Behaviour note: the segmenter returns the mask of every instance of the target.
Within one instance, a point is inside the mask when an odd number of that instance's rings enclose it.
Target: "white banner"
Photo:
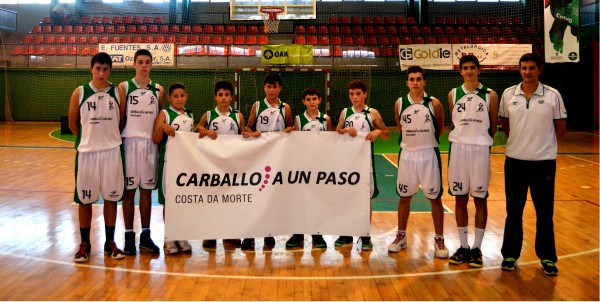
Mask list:
[[[145,49],[149,50],[153,57],[153,66],[173,66],[175,57],[175,45],[167,43],[154,43],[150,44],[144,43],[139,44],[119,43],[117,44],[99,44],[99,51],[108,53],[111,57],[113,61],[113,66],[118,66],[133,65],[134,55],[137,50],[141,49]]]
[[[454,69],[458,70],[459,61],[462,56],[467,55],[475,55],[478,59],[482,68],[489,69],[510,69],[519,70],[519,59],[523,54],[532,52],[532,44],[452,44],[453,63]]]
[[[451,44],[410,44],[408,45],[399,45],[399,57],[401,70],[406,70],[411,66],[416,65],[420,66],[424,69],[441,70],[452,70],[452,49]]]
[[[579,29],[579,0],[570,1],[552,0],[545,0],[544,17],[544,37],[545,61],[548,63],[573,62],[579,62],[580,56],[578,33]]]
[[[238,135],[221,135],[215,141],[208,138],[199,139],[197,133],[179,132],[167,142],[166,169],[165,235],[168,240],[261,237],[296,233],[307,234],[356,235],[368,235],[370,223],[370,142],[365,140],[365,133],[355,138],[333,132],[298,132],[289,133],[264,133],[257,139],[245,139]]]

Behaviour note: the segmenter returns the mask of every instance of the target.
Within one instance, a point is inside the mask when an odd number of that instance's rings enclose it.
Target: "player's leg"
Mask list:
[[[142,230],[140,237],[139,248],[151,254],[156,254],[160,253],[160,249],[153,241],[150,235],[151,234],[150,227],[152,205],[151,204],[151,190],[140,187],[139,192],[140,192],[139,205],[140,214]]]
[[[542,262],[544,272],[548,275],[558,275],[558,270],[554,264],[557,260],[555,241],[553,219],[556,162],[553,160],[534,162],[536,168],[532,170],[534,174],[531,184],[531,195],[536,212],[536,233],[535,246],[536,254]]]
[[[529,187],[530,167],[527,162],[507,157],[505,163],[504,169],[505,173],[505,184],[506,206],[507,217],[506,218],[501,252],[504,258],[501,266],[503,270],[513,270],[516,263],[520,256],[523,238],[523,212],[527,197],[527,192]]]
[[[115,148],[99,152],[99,158],[100,166],[98,173],[100,176],[100,190],[104,199],[104,215],[106,238],[104,249],[105,253],[115,259],[123,259],[126,255],[119,249],[114,241],[114,237],[117,213],[117,202],[122,199],[125,187],[124,176],[124,170],[122,158],[122,150],[120,146]]]
[[[470,185],[469,178],[469,168],[471,162],[467,151],[464,144],[454,143],[450,143],[447,175],[450,195],[455,196],[455,215],[460,244],[459,248],[456,251],[449,259],[450,264],[460,264],[466,261],[470,258],[470,252],[468,240],[468,211],[467,207],[469,198],[468,194]]]
[[[74,261],[80,263],[88,261],[90,250],[91,252],[90,233],[91,229],[92,211],[92,204],[79,204],[78,209],[78,214],[80,230],[81,241],[79,249],[76,253],[74,257]]]
[[[122,204],[123,218],[125,226],[125,242],[123,252],[127,255],[134,255],[137,253],[135,245],[135,233],[133,229],[134,221],[134,216],[135,208],[134,201],[135,193],[135,189],[131,190],[126,190],[123,197]]]
[[[393,241],[388,247],[388,252],[398,252],[403,249],[407,248],[406,232],[408,220],[410,212],[410,205],[413,195],[418,191],[419,181],[418,177],[414,177],[417,173],[416,165],[414,165],[414,158],[415,154],[413,152],[400,150],[399,156],[398,167],[397,185],[396,189],[398,194],[400,197],[398,205],[397,220],[398,218],[398,228],[395,239]]]
[[[97,166],[97,159],[96,152],[78,153],[76,154],[75,177],[76,186],[74,194],[74,201],[79,204],[78,208],[78,212],[81,240],[79,248],[74,257],[74,261],[80,263],[88,261],[91,248],[90,236],[92,215],[92,203],[98,200],[100,187],[98,174],[95,173]]]

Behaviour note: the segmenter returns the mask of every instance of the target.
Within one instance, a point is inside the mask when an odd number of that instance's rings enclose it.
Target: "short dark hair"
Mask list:
[[[265,77],[264,84],[262,85],[271,84],[279,84],[279,86],[283,86],[282,81],[280,75],[275,73],[271,73]]]
[[[459,61],[459,69],[462,69],[463,64],[468,62],[472,62],[477,68],[480,68],[480,63],[478,59],[475,55],[465,55],[461,57]]]
[[[543,63],[541,58],[539,55],[532,53],[524,53],[519,60],[519,66],[520,66],[522,62],[535,62],[538,68],[541,68]]]
[[[228,81],[224,80],[223,80],[216,82],[214,88],[214,95],[216,96],[218,91],[221,89],[228,90],[229,90],[231,95],[235,94],[234,93],[234,88],[232,83]]]
[[[424,81],[425,79],[425,72],[423,68],[419,66],[416,65],[410,66],[407,71],[407,81],[408,79],[409,74],[414,73],[421,73]]]
[[[146,49],[140,49],[136,51],[134,55],[134,62],[136,61],[138,56],[142,55],[149,56],[152,61],[153,57],[150,51]]]
[[[320,92],[317,88],[313,87],[309,87],[305,88],[302,94],[302,99],[303,99],[307,96],[311,95],[315,95],[319,98],[321,98],[321,96]]]
[[[168,90],[169,96],[172,94],[175,89],[183,89],[185,92],[186,88],[184,84],[179,82],[175,82],[170,85]]]
[[[365,94],[367,91],[367,85],[363,82],[359,80],[354,80],[350,82],[348,88],[349,90],[356,89],[361,89]]]
[[[92,67],[96,64],[94,63],[103,64],[108,64],[111,69],[112,69],[112,59],[109,54],[108,54],[105,52],[99,52],[93,56],[91,60],[91,67]]]

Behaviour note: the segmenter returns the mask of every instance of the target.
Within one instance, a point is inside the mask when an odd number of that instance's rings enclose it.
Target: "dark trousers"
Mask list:
[[[536,213],[536,236],[535,245],[536,255],[542,260],[547,259],[557,262],[553,225],[554,191],[555,184],[556,160],[532,161],[519,160],[507,157],[505,163],[505,188],[507,217],[505,224],[503,243],[501,251],[504,258],[511,257],[518,259],[521,253],[523,238],[523,211],[526,203],[528,188],[530,191]]]

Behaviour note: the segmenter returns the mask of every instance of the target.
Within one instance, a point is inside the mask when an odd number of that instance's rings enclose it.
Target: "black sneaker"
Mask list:
[[[253,238],[245,238],[241,243],[241,249],[244,250],[254,250],[255,246],[255,239]]]
[[[449,258],[449,263],[454,264],[461,264],[466,261],[470,258],[469,255],[470,251],[469,248],[463,248],[462,246],[450,257]]]
[[[501,265],[501,269],[507,271],[512,271],[516,265],[517,259],[516,259],[512,257],[505,257]]]
[[[470,267],[479,268],[483,267],[482,253],[480,249],[478,248],[473,248],[475,249],[471,249],[470,254],[469,261],[469,265]]]
[[[275,241],[274,237],[270,236],[264,238],[264,244],[263,248],[271,249],[275,247]]]
[[[203,240],[202,246],[206,249],[215,249],[217,245],[216,239],[212,239],[210,240]]]
[[[294,248],[301,247],[303,242],[304,242],[304,235],[302,234],[295,234],[291,237],[290,237],[286,243],[286,248]]]
[[[89,258],[88,256],[91,250],[91,246],[89,242],[88,242],[83,241],[80,245],[79,249],[75,255],[74,257],[74,261],[78,263],[80,263],[87,262]]]
[[[544,273],[549,276],[557,276],[558,274],[558,270],[553,261],[549,260],[541,260],[541,264],[543,268]]]
[[[344,246],[345,245],[352,244],[353,240],[353,237],[351,236],[340,236],[335,242],[335,246],[338,247]]]
[[[327,248],[327,244],[322,235],[312,235],[312,237],[313,245],[317,248]]]
[[[137,252],[135,244],[135,232],[125,232],[125,242],[123,252],[125,255],[130,256],[136,255]]]
[[[373,249],[373,244],[370,236],[363,236],[365,237],[360,237],[362,243],[361,248],[361,250],[368,251]]]
[[[154,240],[153,242],[151,237],[150,239],[150,230],[143,230],[141,234],[140,235],[140,251],[146,251],[146,253],[153,254],[159,254],[160,252],[160,248],[154,244]]]
[[[225,244],[225,243],[233,245],[236,247],[240,247],[241,244],[241,240],[239,239],[223,239],[223,243]]]

